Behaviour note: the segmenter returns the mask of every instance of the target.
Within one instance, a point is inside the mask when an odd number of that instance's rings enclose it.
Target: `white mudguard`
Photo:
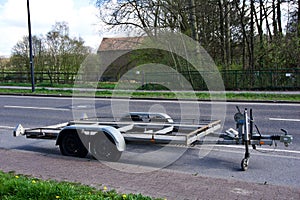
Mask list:
[[[125,151],[126,145],[125,140],[123,136],[119,130],[111,126],[90,125],[89,125],[73,125],[69,126],[66,126],[61,132],[65,131],[66,130],[78,130],[76,131],[86,135],[92,135],[97,133],[98,132],[105,132],[111,136],[115,143],[118,150],[119,151]]]
[[[25,133],[25,130],[21,124],[18,124],[14,130],[13,132],[13,136],[16,137],[22,135],[26,134]]]

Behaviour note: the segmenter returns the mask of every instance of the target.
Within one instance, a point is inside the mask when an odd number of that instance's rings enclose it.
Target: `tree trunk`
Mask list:
[[[272,40],[272,34],[269,23],[267,10],[264,5],[261,6],[263,6],[265,21],[266,19],[266,26],[268,33],[268,35],[271,42]]]
[[[251,69],[251,71],[254,71],[254,15],[255,9],[254,4],[254,0],[251,0],[250,10],[251,10],[250,16],[251,20],[250,29],[250,44],[249,61],[249,65]]]
[[[281,0],[277,0],[277,13],[278,27],[278,31],[280,35],[281,37],[283,32],[282,29],[281,14]]]
[[[257,21],[258,25],[259,41],[260,45],[259,46],[260,50],[259,54],[260,54],[258,62],[259,63],[259,67],[261,70],[264,66],[263,62],[264,60],[264,41],[263,34],[264,36],[263,29],[263,0],[260,0],[259,3],[260,3],[259,5],[259,9],[260,15],[258,20]]]
[[[229,2],[226,1],[225,4],[225,59],[226,57],[225,62],[226,69],[229,69],[229,66],[231,62],[231,40],[230,23],[230,7]]]
[[[225,54],[225,49],[224,34],[225,36],[224,31],[224,19],[223,6],[224,8],[223,4],[223,0],[219,0],[219,4],[218,2],[219,8],[219,15],[220,31],[220,41],[222,48],[221,50],[222,54],[222,63],[225,64],[226,57]],[[226,66],[225,67],[226,69]]]
[[[297,34],[300,39],[300,0],[298,0],[298,21],[297,26],[298,24],[297,29],[298,34]],[[298,42],[300,43],[300,41]],[[300,44],[298,45],[300,46]]]
[[[250,56],[251,51],[249,37],[246,31],[246,23],[244,21],[246,6],[246,0],[243,0],[242,8],[240,10],[239,6],[239,2],[237,1],[235,1],[236,8],[239,12],[241,28],[242,28],[243,36],[243,47],[242,45],[243,51],[243,68],[244,70],[247,69],[246,63],[247,55],[247,51],[248,53],[248,68],[250,68],[250,61],[249,63],[250,58],[251,54]]]
[[[278,34],[277,24],[276,13],[276,7],[275,0],[272,1],[272,6],[273,20],[273,32],[274,36],[277,36]]]
[[[197,28],[196,13],[195,3],[194,0],[190,0],[190,21],[191,33],[192,33],[191,35],[194,40],[198,41],[197,35],[199,35],[196,32]]]

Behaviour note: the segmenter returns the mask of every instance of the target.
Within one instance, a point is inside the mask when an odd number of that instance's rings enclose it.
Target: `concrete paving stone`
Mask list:
[[[229,199],[293,199],[300,199],[300,188],[260,184],[240,181],[232,179],[224,179],[207,177],[163,169],[149,173],[129,173],[116,170],[109,167],[99,162],[89,161],[85,159],[70,158],[62,156],[46,156],[36,153],[29,153],[24,151],[0,149],[0,169],[6,172],[11,171],[44,179],[52,179],[60,181],[65,181],[78,182],[83,184],[95,186],[101,190],[106,185],[109,190],[114,189],[118,192],[123,193],[141,193],[148,196],[165,198],[169,200],[172,199],[202,199],[220,199],[224,200]],[[117,164],[122,166],[122,163]],[[126,168],[131,167],[127,165]]]

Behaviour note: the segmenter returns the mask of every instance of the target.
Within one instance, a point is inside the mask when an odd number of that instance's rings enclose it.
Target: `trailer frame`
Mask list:
[[[288,134],[286,130],[281,129],[284,134],[278,135],[262,135],[254,122],[251,108],[249,115],[247,107],[242,113],[237,106],[238,111],[234,116],[236,123],[236,130],[231,128],[222,133],[216,133],[221,127],[221,120],[205,121],[201,121],[197,124],[177,123],[168,115],[164,113],[132,112],[117,121],[110,121],[97,117],[90,118],[86,117],[80,119],[49,126],[25,129],[19,123],[12,134],[16,137],[22,135],[32,139],[53,139],[60,148],[61,154],[69,156],[85,157],[89,152],[99,160],[117,161],[126,147],[126,143],[132,142],[134,143],[183,145],[187,147],[203,144],[220,144],[245,145],[245,153],[241,163],[241,167],[244,172],[248,169],[250,156],[250,145],[254,150],[257,146],[268,145],[272,145],[274,141],[281,141],[286,147],[292,142],[293,136]],[[206,139],[206,136],[213,137],[213,140]],[[255,126],[257,132],[253,131]]]

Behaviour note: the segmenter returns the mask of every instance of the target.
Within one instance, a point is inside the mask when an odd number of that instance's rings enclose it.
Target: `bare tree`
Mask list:
[[[69,79],[68,72],[77,72],[78,68],[79,68],[81,63],[87,55],[91,50],[89,47],[85,46],[82,38],[71,38],[69,35],[69,28],[67,22],[57,22],[52,28],[52,30],[47,33],[45,37],[43,36],[33,36],[32,39],[35,68],[36,71],[48,71],[51,81],[55,78],[58,82],[61,77],[57,76],[57,72],[62,72],[66,73],[65,80]],[[29,49],[28,42],[28,38],[26,35],[21,42],[20,40],[12,49],[11,65],[15,67],[16,70],[21,71],[28,71],[29,61],[28,57]]]
[[[299,1],[287,0],[219,0],[215,1],[197,0],[122,0],[118,1],[108,0],[96,0],[97,5],[100,9],[100,15],[104,22],[116,30],[148,30],[154,28],[162,28],[183,33],[195,39],[207,50],[217,63],[223,66],[223,69],[230,69],[231,65],[240,65],[245,69],[255,70],[267,67],[274,67],[275,59],[282,60],[284,52],[282,50],[284,45],[291,45],[290,43],[286,43],[283,17],[288,13],[283,9],[287,3],[292,2],[299,7]],[[298,16],[297,22],[299,30],[299,18]],[[298,8],[297,15],[299,16],[299,10]],[[291,49],[296,49],[292,45]],[[279,62],[277,66],[282,66]],[[297,31],[299,39],[299,31]]]

